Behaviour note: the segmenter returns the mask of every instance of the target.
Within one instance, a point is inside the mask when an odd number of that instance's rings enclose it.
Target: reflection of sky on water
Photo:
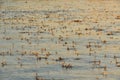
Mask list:
[[[27,4],[23,1],[10,2],[12,0],[5,0],[5,3],[2,3],[3,0],[1,0],[2,6],[2,9],[0,9],[0,18],[1,16],[0,23],[0,62],[5,61],[7,62],[7,66],[0,66],[0,80],[34,80],[36,71],[40,76],[46,79],[55,79],[60,80],[58,79],[71,80],[109,80],[119,80],[120,72],[118,67],[116,67],[115,61],[114,57],[117,56],[119,61],[120,44],[119,31],[120,30],[119,25],[120,19],[116,20],[115,17],[120,13],[120,9],[118,7],[117,3],[109,2],[102,2],[105,4],[100,4],[96,2],[92,2],[90,3],[84,0],[80,0],[80,3],[75,1],[66,3],[57,1],[47,1],[41,1],[41,3],[33,2],[32,4],[29,0]],[[62,62],[56,61],[59,57],[62,57],[66,63],[69,63],[73,65],[73,69],[65,69],[61,67]],[[44,57],[49,51],[51,54],[46,61],[44,58],[37,62],[36,57],[31,53],[38,52],[40,57]],[[103,73],[105,64],[107,67],[107,78]],[[101,61],[101,65],[95,65],[93,62],[94,60],[98,61],[99,60]],[[89,43],[91,41],[91,49],[86,47]],[[42,52],[41,49],[46,48],[47,50]],[[79,20],[83,22],[76,22],[73,20]],[[114,33],[111,35],[106,35],[111,32]],[[26,51],[26,55],[22,56],[22,52],[24,54]],[[106,5],[109,3],[114,3],[110,5]],[[22,67],[21,65],[17,63],[22,63]],[[114,9],[113,6],[117,6]],[[105,39],[108,42],[104,42]],[[47,3],[49,5],[44,5]],[[10,57],[10,53],[12,53]]]

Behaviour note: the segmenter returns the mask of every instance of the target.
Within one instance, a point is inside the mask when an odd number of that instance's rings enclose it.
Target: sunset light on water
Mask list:
[[[0,0],[0,80],[120,80],[120,4],[120,0]]]

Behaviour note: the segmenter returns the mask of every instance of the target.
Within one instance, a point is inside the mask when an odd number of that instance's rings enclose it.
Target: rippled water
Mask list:
[[[51,0],[52,1],[46,0],[37,0],[33,2],[32,0],[26,2],[22,0],[15,1],[13,0],[1,0],[0,4],[2,4],[0,7],[0,64],[1,62],[0,69],[0,80],[35,80],[36,72],[40,78],[47,80],[119,80],[120,78],[120,49],[120,16],[120,12],[119,5],[117,0],[112,0],[108,1],[102,0],[98,1],[94,0],[73,0],[63,1],[57,0],[59,1]],[[70,64],[73,68],[63,68],[63,62],[66,65]],[[37,60],[38,57],[41,60]],[[58,59],[62,58],[62,60]]]

